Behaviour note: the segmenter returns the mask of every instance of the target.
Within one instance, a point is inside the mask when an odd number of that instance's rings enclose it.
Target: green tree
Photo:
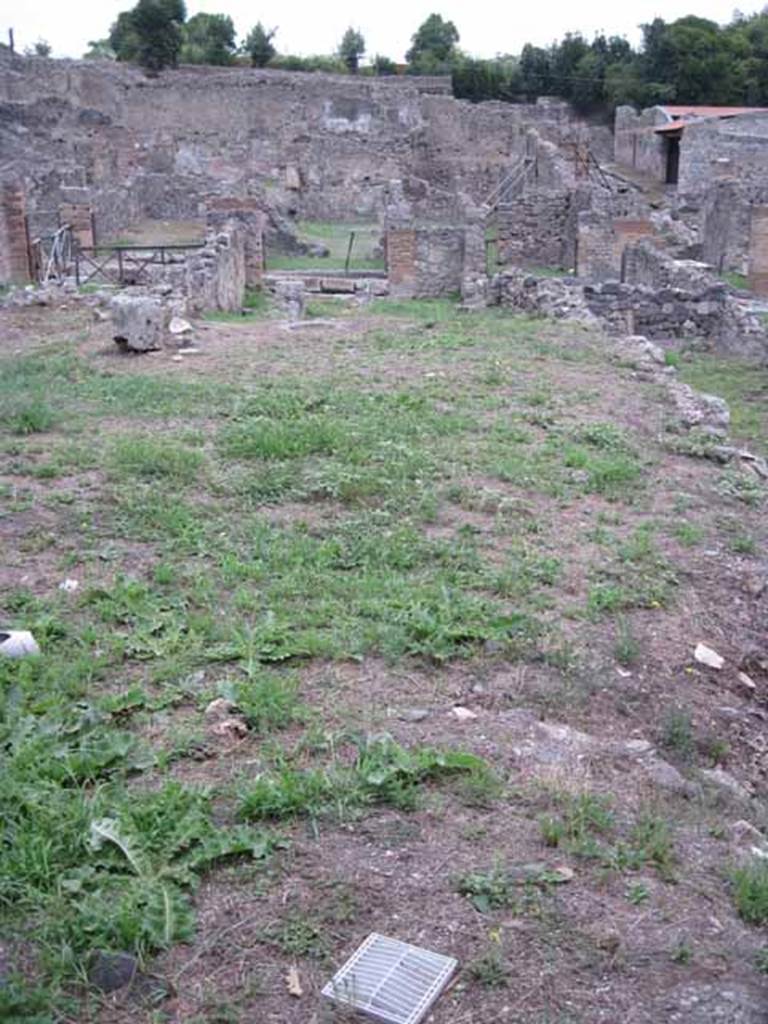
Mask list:
[[[116,56],[115,52],[110,43],[109,38],[98,40],[92,40],[88,42],[88,49],[83,55],[83,59],[92,59],[115,60]]]
[[[51,46],[45,39],[39,38],[34,44],[32,48],[28,48],[25,52],[29,55],[41,57],[50,57],[52,50]]]
[[[264,67],[276,56],[276,49],[271,42],[277,31],[277,27],[267,31],[259,20],[247,37],[243,45],[243,49],[250,57],[253,67]]]
[[[360,32],[350,27],[346,30],[339,47],[338,54],[351,74],[357,73],[361,56],[365,53],[365,43],[364,38]]]
[[[406,61],[411,65],[413,70],[426,73],[449,69],[457,57],[457,44],[460,37],[455,25],[452,21],[445,21],[440,14],[433,13],[425,20],[412,37],[411,46],[406,54]]]
[[[397,75],[397,66],[395,62],[386,56],[377,54],[373,60],[372,66],[375,74],[381,76]]]
[[[520,57],[520,79],[522,92],[530,99],[550,93],[552,84],[552,71],[550,53],[545,49],[528,44],[523,47]]]
[[[187,21],[183,28],[183,42],[180,55],[181,62],[186,63],[215,65],[227,65],[232,63],[235,50],[235,29],[231,18],[227,15],[199,13]]]
[[[139,0],[132,10],[121,13],[110,31],[109,43],[120,61],[136,61],[149,71],[154,72],[177,65],[182,42],[182,28],[186,15],[184,0]]]
[[[125,62],[132,62],[138,60],[139,48],[139,40],[134,23],[133,10],[121,12],[111,27],[107,43],[115,54],[118,61]]]

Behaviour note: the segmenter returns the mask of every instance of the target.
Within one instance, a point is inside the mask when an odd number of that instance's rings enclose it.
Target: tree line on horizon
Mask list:
[[[411,74],[451,74],[454,96],[474,101],[530,102],[541,96],[558,96],[585,113],[608,112],[621,103],[642,107],[663,103],[768,105],[768,8],[749,16],[737,12],[726,26],[691,14],[668,23],[659,17],[642,26],[641,44],[635,50],[624,37],[599,33],[591,40],[572,32],[545,48],[526,43],[518,54],[486,59],[471,58],[459,49],[460,35],[454,23],[432,13],[413,34],[404,67],[379,54],[363,67],[366,44],[360,29],[348,27],[334,54],[305,57],[279,54],[274,42],[277,30],[258,22],[238,45],[234,25],[229,15],[200,13],[187,20],[184,0],[139,0],[133,8],[119,14],[107,38],[90,43],[86,58],[105,58],[137,63],[152,73],[186,63],[222,66],[248,62],[255,67],[374,75]]]

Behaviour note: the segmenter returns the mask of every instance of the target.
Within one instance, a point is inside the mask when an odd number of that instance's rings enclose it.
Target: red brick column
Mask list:
[[[29,244],[27,228],[25,196],[23,191],[19,186],[7,184],[0,186],[0,283],[30,283]]]
[[[764,296],[768,295],[768,206],[753,206],[751,210],[749,254],[748,267],[748,277],[750,289],[759,295]]]
[[[387,266],[391,296],[409,298],[415,294],[417,281],[416,268],[416,233],[414,229],[396,229],[392,228],[387,231],[386,240]]]

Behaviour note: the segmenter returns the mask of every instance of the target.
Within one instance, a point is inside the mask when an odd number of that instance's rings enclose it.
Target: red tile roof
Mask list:
[[[763,112],[768,113],[768,108],[762,107],[722,106],[690,105],[661,105],[660,107],[670,118],[713,117],[726,117],[749,113]]]

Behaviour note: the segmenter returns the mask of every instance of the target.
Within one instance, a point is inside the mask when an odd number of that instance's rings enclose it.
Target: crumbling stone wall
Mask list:
[[[746,271],[747,252],[749,243],[751,193],[749,186],[744,187],[735,181],[721,181],[713,183],[706,193],[701,207],[700,234],[702,259],[720,271],[736,271],[742,273]]]
[[[105,239],[139,218],[178,219],[203,218],[209,195],[250,197],[287,215],[336,220],[377,217],[383,209],[387,184],[392,179],[419,178],[444,194],[464,192],[480,203],[523,149],[531,125],[553,146],[576,131],[589,134],[592,129],[577,122],[568,105],[560,102],[514,105],[499,103],[469,104],[446,95],[447,81],[407,76],[375,79],[361,76],[311,75],[256,69],[183,68],[149,80],[136,68],[105,62],[56,61],[10,56],[0,50],[0,162],[16,171],[27,187],[29,211],[41,230],[55,228],[55,212],[63,202],[91,202],[100,236]],[[595,144],[603,145],[603,133],[594,128]]]
[[[243,235],[235,224],[227,224],[227,230],[208,238],[205,247],[188,256],[185,263],[184,285],[187,311],[191,314],[199,314],[207,310],[238,311],[242,309],[246,283],[246,259]]]
[[[552,189],[526,189],[522,195],[499,207],[496,213],[498,256],[499,263],[520,266],[561,267],[564,261],[564,246],[572,193],[568,188]]]
[[[576,279],[541,278],[520,270],[507,270],[496,276],[492,284],[492,298],[498,304],[525,312],[601,325],[611,333],[628,334],[640,333],[653,338],[674,338],[699,337],[709,339],[716,347],[763,359],[768,355],[768,339],[764,328],[756,318],[744,310],[722,282],[713,283],[704,277],[696,286],[691,280],[688,288],[652,286],[614,281],[587,283]]]
[[[765,185],[768,165],[768,113],[752,113],[726,118],[713,118],[686,125],[681,141],[678,192],[685,194],[699,194],[716,180],[735,179],[743,184]]]
[[[626,248],[639,239],[653,233],[654,229],[650,221],[642,219],[611,219],[602,214],[590,210],[579,213],[576,272],[579,277],[597,281],[624,279],[623,261]]]
[[[643,172],[658,181],[664,181],[666,176],[666,144],[662,135],[657,134],[653,129],[667,122],[667,118],[657,106],[638,113],[631,106],[621,106],[616,109],[614,124],[614,159],[617,164]]]
[[[394,296],[404,298],[429,298],[457,294],[461,291],[464,272],[466,230],[464,226],[428,225],[416,225],[405,227],[391,227],[387,233],[387,258],[390,293]]]
[[[266,215],[256,200],[233,197],[214,197],[209,201],[207,209],[207,225],[213,232],[218,232],[232,225],[236,225],[242,240],[244,261],[245,285],[252,288],[258,287],[261,283],[264,270],[264,234]]]

